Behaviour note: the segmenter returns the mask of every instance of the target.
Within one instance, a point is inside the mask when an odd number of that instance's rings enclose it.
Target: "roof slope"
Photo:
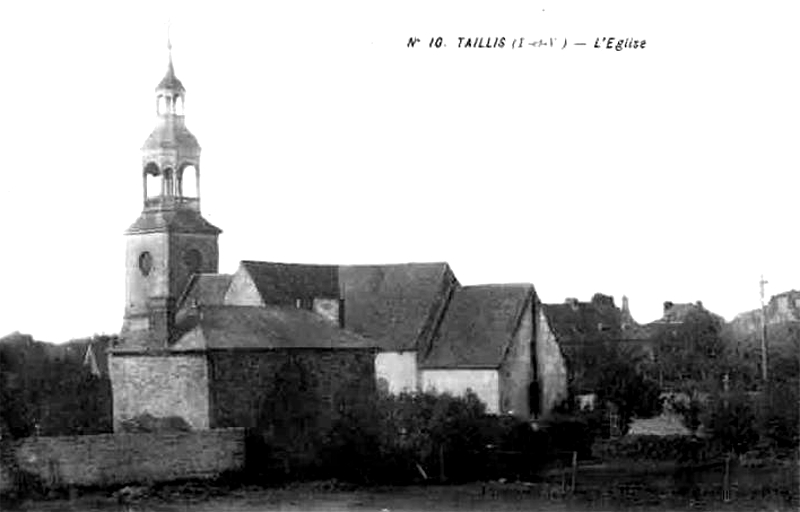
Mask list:
[[[550,327],[561,345],[577,345],[607,341],[618,341],[621,337],[621,312],[612,304],[600,303],[596,301],[588,302],[581,302],[574,301],[567,303],[542,305]]]
[[[379,341],[384,350],[415,350],[420,342],[433,335],[432,327],[436,320],[439,309],[444,306],[450,288],[456,285],[455,277],[446,263],[417,263],[365,266],[339,266],[339,283],[343,292],[345,312],[344,316],[345,328]]]
[[[513,338],[525,306],[534,295],[534,287],[529,284],[504,284],[494,285],[468,286],[457,288],[449,305],[431,351],[420,364],[420,368],[498,368],[502,363],[508,347]]]
[[[224,304],[224,296],[231,282],[232,275],[228,274],[194,274],[178,302],[178,309],[181,309],[184,305],[209,306],[220,306]]]
[[[214,226],[202,217],[198,212],[187,209],[146,211],[127,229],[126,234],[149,232],[164,232],[197,233],[217,234],[222,233],[220,229]]]
[[[171,348],[176,351],[198,349],[291,349],[302,348],[325,349],[365,349],[377,347],[375,342],[352,332],[337,327],[317,314],[304,310],[288,306],[213,306],[198,308],[198,314],[185,320],[179,328],[185,332]]]
[[[201,148],[196,138],[189,130],[186,126],[184,120],[181,116],[167,115],[159,117],[155,127],[142,145],[142,150],[147,150],[172,149],[179,148],[186,151],[187,150],[193,154],[199,154]]]
[[[265,304],[293,304],[297,298],[340,298],[337,267],[332,265],[318,265],[282,263],[251,261],[242,261],[241,265],[250,275]]]

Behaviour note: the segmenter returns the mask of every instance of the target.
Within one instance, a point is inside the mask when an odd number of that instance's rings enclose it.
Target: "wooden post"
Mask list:
[[[577,463],[577,455],[578,455],[577,451],[573,451],[572,458],[572,464],[571,487],[571,493],[574,494],[576,485]]]
[[[767,325],[765,297],[764,285],[768,283],[762,275],[760,282],[761,310],[761,350],[762,356],[761,360],[762,366],[762,380],[766,386],[768,379],[768,359],[767,336]]]
[[[723,502],[731,502],[730,477],[730,458],[731,460],[730,452],[726,453],[724,474],[723,481]]]
[[[446,478],[445,475],[444,449],[444,445],[440,444],[439,449],[439,456],[440,478],[440,482],[444,482]]]

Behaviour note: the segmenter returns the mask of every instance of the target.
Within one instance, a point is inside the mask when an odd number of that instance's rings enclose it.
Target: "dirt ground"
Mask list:
[[[102,491],[75,493],[34,500],[3,504],[3,510],[46,511],[204,512],[217,511],[256,512],[280,511],[474,511],[571,511],[636,510],[668,511],[675,510],[744,511],[769,511],[798,510],[797,497],[778,492],[739,493],[729,501],[724,501],[719,488],[709,487],[689,496],[676,494],[657,488],[644,488],[640,486],[607,488],[589,487],[577,490],[573,496],[565,495],[560,484],[476,483],[462,485],[350,488],[328,482],[291,484],[278,488],[245,487],[223,488],[196,483],[167,485],[157,489],[131,488],[129,493]]]

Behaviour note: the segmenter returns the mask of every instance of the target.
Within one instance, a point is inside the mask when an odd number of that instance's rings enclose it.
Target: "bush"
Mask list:
[[[703,418],[703,426],[710,435],[712,440],[724,450],[740,454],[744,453],[754,447],[759,437],[757,429],[757,419],[753,405],[747,395],[741,392],[734,392],[724,396],[720,395],[712,399],[710,408]]]
[[[686,399],[670,398],[668,402],[671,409],[681,417],[683,425],[692,433],[695,434],[702,423],[703,403],[698,397],[686,397]]]
[[[522,474],[531,471],[541,457],[544,435],[533,431],[529,424],[511,417],[500,417],[486,414],[484,404],[473,394],[458,398],[449,394],[416,393],[395,395],[380,395],[371,410],[342,415],[327,435],[323,455],[324,476],[352,482],[401,484],[424,480],[467,481]]]
[[[800,442],[800,410],[798,410],[798,388],[796,382],[788,381],[774,383],[768,388],[766,398],[758,411],[758,425],[759,431],[770,447],[778,451],[790,450],[796,448]]]
[[[578,452],[578,457],[582,459],[592,458],[592,446],[597,438],[609,436],[608,426],[605,420],[606,411],[602,409],[596,409],[592,411],[580,411],[573,414],[554,414],[540,425],[547,438],[547,458],[553,458],[557,452]]]
[[[629,461],[641,462],[646,461],[675,461],[683,463],[695,463],[710,460],[721,455],[719,447],[705,440],[691,436],[628,435],[618,438],[599,441],[593,446],[593,452],[595,456],[604,460]]]
[[[134,417],[121,421],[120,427],[122,432],[133,433],[175,432],[187,432],[192,429],[183,418],[177,416],[161,417],[156,417],[146,412]]]

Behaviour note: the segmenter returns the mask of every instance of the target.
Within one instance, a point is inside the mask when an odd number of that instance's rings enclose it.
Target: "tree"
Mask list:
[[[663,382],[671,388],[691,393],[698,389],[708,389],[711,382],[717,382],[729,367],[728,351],[722,336],[723,319],[702,308],[690,310],[680,322],[660,324],[654,336],[657,356],[656,363],[661,374]]]
[[[757,429],[757,417],[751,399],[741,389],[732,392],[715,394],[712,398],[710,406],[703,418],[703,425],[710,434],[713,440],[726,450],[741,454],[752,448],[758,440],[759,435]]]
[[[628,426],[633,417],[650,417],[661,412],[660,388],[657,383],[647,379],[636,370],[634,363],[621,357],[620,351],[611,349],[608,353],[612,356],[603,363],[600,369],[600,375],[597,385],[597,396],[600,401],[610,403],[615,406],[623,433],[627,431]]]

